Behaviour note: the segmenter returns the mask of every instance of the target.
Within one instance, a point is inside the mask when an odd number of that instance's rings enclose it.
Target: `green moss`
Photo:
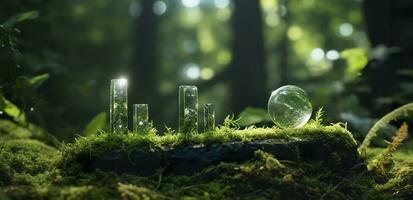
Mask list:
[[[6,142],[0,143],[0,176],[5,178],[0,179],[0,184],[9,184],[15,182],[19,183],[32,182],[28,179],[39,180],[38,175],[45,172],[52,173],[47,171],[53,169],[56,161],[59,160],[59,154],[58,150],[52,147],[46,145],[40,142],[35,140],[25,139],[21,139],[17,140],[9,140]],[[25,181],[27,179],[30,181]]]
[[[11,140],[6,143],[4,152],[11,154],[14,156],[5,155],[6,159],[8,158],[8,162],[11,167],[17,172],[22,173],[35,174],[46,170],[50,168],[59,157],[59,152],[54,148],[46,145],[42,143],[35,140]]]
[[[4,199],[10,198],[11,199],[44,199],[67,200],[89,199],[91,200],[114,199],[111,194],[112,192],[109,188],[90,186],[64,186],[60,187],[50,186],[45,187],[23,186],[15,186],[11,187],[6,187],[0,191],[0,197],[4,196]]]
[[[164,196],[156,192],[144,187],[140,187],[130,184],[125,184],[119,183],[117,188],[120,196],[122,199],[139,200],[159,199],[167,199]]]
[[[10,139],[28,139],[33,136],[33,133],[28,130],[8,120],[0,119],[0,136],[3,140]]]
[[[303,140],[318,141],[340,147],[350,149],[356,148],[356,143],[351,134],[339,124],[328,126],[322,126],[315,123],[311,123],[301,128],[280,129],[275,127],[271,128],[260,128],[252,127],[241,130],[224,127],[218,128],[214,131],[198,134],[185,135],[180,133],[175,134],[171,133],[159,136],[152,132],[145,134],[136,134],[132,133],[126,134],[110,134],[104,133],[97,135],[77,138],[74,143],[65,145],[62,150],[63,154],[61,164],[64,166],[69,166],[83,159],[99,155],[105,152],[115,149],[121,149],[126,152],[138,149],[157,150],[175,148],[180,146],[201,144],[204,145],[209,145],[237,141],[247,142],[256,140],[271,139],[283,139],[292,141],[299,140]]]
[[[26,125],[21,125],[13,122],[9,120],[1,119],[0,120],[0,138],[3,140],[27,139],[34,139],[56,147],[60,145],[60,142],[53,136],[45,130],[31,123],[27,123]]]
[[[391,159],[389,164],[383,173],[381,172],[377,174],[373,174],[378,183],[375,186],[377,190],[391,194],[393,197],[397,197],[407,199],[413,196],[413,159],[412,154],[413,152],[411,148],[412,140],[404,146],[402,146],[400,150],[393,154],[393,159]],[[369,160],[369,168],[372,168],[372,165],[375,165],[380,154],[385,151],[385,148],[369,148],[366,156]]]
[[[339,148],[356,148],[356,144],[350,133],[340,125],[324,126],[314,123],[298,129],[252,128],[241,130],[221,127],[212,132],[196,135],[192,135],[185,140],[183,134],[166,134],[162,136],[156,136],[153,132],[143,135],[132,134],[124,135],[115,135],[105,134],[79,138],[72,144],[65,145],[61,151],[34,140],[7,140],[0,143],[0,177],[3,185],[0,189],[0,199],[235,199],[239,198],[248,199],[399,199],[407,199],[412,196],[413,166],[407,158],[411,155],[411,151],[401,151],[395,154],[393,167],[389,174],[389,180],[384,183],[375,183],[375,174],[359,171],[348,170],[344,173],[338,173],[319,162],[306,160],[298,162],[279,160],[272,155],[263,151],[256,151],[253,159],[243,163],[222,163],[190,176],[186,176],[170,174],[166,175],[161,171],[151,176],[143,177],[130,174],[119,174],[97,170],[89,172],[75,171],[68,173],[63,164],[72,166],[77,164],[77,158],[93,156],[114,148],[120,148],[128,151],[139,148],[152,149],[164,149],[177,147],[190,144],[201,144],[208,145],[233,141],[241,141],[246,142],[255,140],[275,138],[289,140],[308,140],[319,141],[333,145]],[[369,154],[372,159],[380,150]]]
[[[387,199],[393,197],[391,192],[377,188],[374,181],[369,174],[350,171],[345,175],[335,173],[318,162],[302,162],[298,163],[278,160],[271,155],[262,151],[257,151],[253,159],[242,164],[224,163],[210,168],[192,176],[186,176],[172,175],[164,176],[160,173],[149,177],[141,177],[128,174],[119,174],[108,172],[96,171],[89,173],[81,173],[65,177],[53,185],[9,186],[0,189],[0,195],[16,199],[232,199],[241,197],[245,199],[301,199],[305,198],[316,199]]]

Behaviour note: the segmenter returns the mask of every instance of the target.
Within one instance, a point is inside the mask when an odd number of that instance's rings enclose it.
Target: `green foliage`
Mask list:
[[[20,53],[17,43],[18,42],[17,37],[19,33],[18,29],[13,29],[5,27],[2,25],[0,25],[0,84],[2,92],[7,89],[11,87],[10,85],[13,80],[17,77],[18,73],[18,65],[15,59]]]
[[[240,127],[239,120],[241,119],[235,119],[234,115],[229,115],[224,119],[223,126],[225,128],[230,128],[239,129]]]
[[[11,17],[5,21],[2,25],[6,27],[12,27],[16,24],[24,21],[29,20],[35,19],[39,17],[39,15],[38,11],[29,11],[27,12],[21,13],[17,15]]]
[[[106,125],[107,112],[102,112],[98,114],[87,124],[87,125],[83,133],[83,135],[87,136],[96,134],[97,133],[100,131],[103,131]]]
[[[23,125],[26,124],[26,118],[24,112],[19,109],[18,107],[8,100],[2,95],[0,93],[0,111],[1,111],[13,118],[14,121],[18,123]]]
[[[360,48],[351,48],[353,49],[348,49],[341,52],[341,56],[345,59],[348,65],[347,71],[350,77],[356,77],[359,72],[365,67],[368,61],[367,53],[364,49]]]
[[[50,75],[46,73],[44,74],[38,75],[29,79],[29,84],[34,88],[38,88],[42,83],[48,79],[49,79]]]
[[[266,110],[258,108],[255,108],[249,107],[245,109],[240,113],[238,123],[241,126],[250,126],[259,123],[267,122],[271,122],[271,120]]]
[[[322,125],[324,112],[323,107],[320,107],[317,111],[315,115],[315,118],[312,120],[315,124]]]
[[[364,152],[368,146],[369,146],[372,139],[374,137],[377,135],[377,131],[381,128],[385,126],[393,120],[397,119],[399,117],[404,114],[407,114],[408,112],[413,110],[413,103],[410,103],[395,109],[381,118],[381,119],[377,121],[369,131],[366,136],[364,140],[358,149],[359,152]]]
[[[393,155],[402,143],[408,136],[408,125],[404,122],[399,129],[397,131],[394,136],[392,141],[388,146],[385,151],[378,156],[378,158],[370,162],[369,166],[371,171],[373,171],[378,175],[380,175],[384,177],[382,178],[387,178],[384,176],[388,175],[389,168],[391,169],[393,166]]]

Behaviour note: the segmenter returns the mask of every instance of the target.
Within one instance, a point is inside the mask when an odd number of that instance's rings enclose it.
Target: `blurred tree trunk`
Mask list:
[[[161,109],[158,103],[161,99],[158,90],[158,65],[156,61],[156,57],[157,25],[158,19],[153,10],[153,6],[154,0],[141,0],[141,13],[137,20],[137,23],[135,35],[135,45],[133,57],[133,63],[129,70],[129,78],[130,82],[128,86],[129,88],[129,116],[132,116],[132,103],[144,103],[149,104],[149,112],[151,120],[157,120],[161,115]],[[132,126],[132,117],[129,121],[129,126]]]
[[[380,117],[403,104],[410,102],[413,97],[413,93],[411,87],[405,87],[411,84],[412,75],[404,72],[410,70],[413,63],[413,4],[412,0],[401,0],[397,1],[389,0],[367,0],[363,1],[364,15],[369,39],[373,48],[384,48],[387,53],[385,56],[376,56],[369,60],[368,65],[362,70],[363,78],[357,86],[358,95],[362,104],[369,109],[374,117]]]
[[[230,66],[231,98],[232,112],[238,114],[245,108],[249,106],[264,108],[267,101],[266,78],[263,40],[261,11],[259,1],[255,0],[234,0],[234,10],[232,18],[232,26],[233,38],[232,51],[233,55],[232,62]]]
[[[280,5],[285,7],[285,13],[281,13],[281,15],[285,25],[284,27],[283,34],[282,38],[279,44],[277,45],[276,50],[277,51],[273,53],[279,52],[279,65],[278,70],[279,68],[279,72],[280,82],[279,80],[280,85],[284,85],[288,84],[289,77],[288,76],[288,68],[289,62],[288,64],[289,54],[289,44],[288,31],[290,24],[290,17],[288,11],[288,4],[289,0],[280,0]]]

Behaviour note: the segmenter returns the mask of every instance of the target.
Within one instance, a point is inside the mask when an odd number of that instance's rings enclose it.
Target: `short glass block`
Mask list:
[[[215,111],[214,104],[208,103],[206,104],[204,104],[204,132],[213,131],[215,128]]]
[[[128,113],[127,90],[127,80],[125,79],[112,79],[111,81],[110,92],[110,129],[111,133],[123,134],[127,134],[128,132]]]
[[[198,91],[196,86],[186,85],[184,85],[179,87],[179,132],[184,133],[197,133],[198,131]]]
[[[149,131],[148,112],[148,104],[133,104],[133,132],[136,133],[146,133]]]

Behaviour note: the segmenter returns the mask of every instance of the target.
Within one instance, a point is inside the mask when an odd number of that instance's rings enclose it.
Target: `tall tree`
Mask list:
[[[413,25],[412,21],[413,17],[413,3],[408,0],[401,0],[397,1],[387,0],[376,1],[372,0],[365,0],[363,3],[365,16],[369,39],[373,47],[384,46],[389,48],[386,56],[378,56],[370,60],[366,67],[363,70],[363,78],[359,86],[361,88],[370,88],[370,91],[363,90],[359,92],[361,101],[373,114],[373,116],[378,117],[382,116],[391,110],[403,104],[410,102],[413,97],[413,90],[405,85],[410,85],[413,75],[403,72],[411,70],[413,62],[413,33],[411,29]]]
[[[234,10],[232,18],[233,41],[232,46],[233,58],[230,67],[231,97],[232,111],[238,114],[246,107],[250,106],[257,107],[265,107],[267,95],[265,66],[263,38],[261,9],[258,0],[234,0]]]
[[[280,75],[280,84],[283,85],[287,84],[289,79],[288,75],[288,71],[289,61],[288,63],[289,57],[289,44],[290,46],[288,35],[288,29],[290,25],[290,14],[287,8],[288,8],[288,4],[289,0],[281,0],[280,3],[285,9],[284,13],[281,13],[285,26],[284,27],[282,38],[279,44],[277,45],[275,50],[279,52],[280,56],[279,57],[279,67],[278,67]]]

